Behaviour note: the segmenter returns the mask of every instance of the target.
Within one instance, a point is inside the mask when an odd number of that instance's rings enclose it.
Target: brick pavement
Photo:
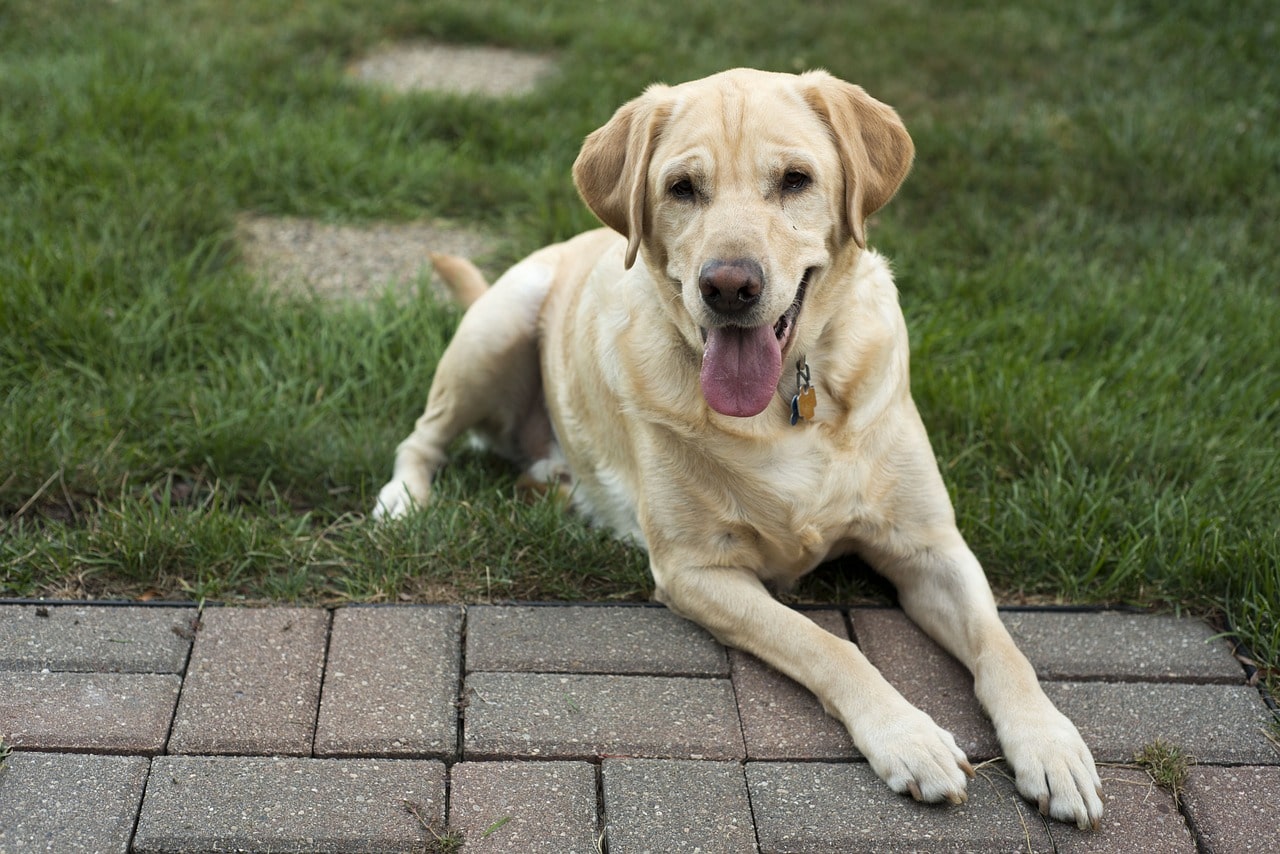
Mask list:
[[[1071,851],[1229,852],[1280,849],[1280,754],[1270,713],[1223,641],[1198,621],[1128,613],[1010,610],[1002,616],[1045,680],[1047,692],[1074,718],[1101,761],[1109,814],[1098,834],[1046,822],[1015,794],[965,672],[894,609],[816,609],[808,614],[827,630],[854,639],[897,688],[949,728],[980,768],[961,807],[922,806],[886,790],[813,697],[743,653],[725,650],[700,629],[655,606],[357,606],[335,609],[0,604],[0,734],[14,751],[0,770],[0,851],[431,851],[461,839],[463,852],[628,852]],[[1130,763],[1133,752],[1156,737],[1185,748],[1197,761],[1178,801]]]

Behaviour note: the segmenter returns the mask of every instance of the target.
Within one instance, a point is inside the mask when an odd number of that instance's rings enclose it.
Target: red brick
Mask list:
[[[25,749],[154,755],[164,750],[181,682],[177,675],[101,673],[26,673],[0,672],[0,734],[9,745]]]
[[[461,832],[464,838],[463,851],[479,854],[597,854],[598,826],[596,768],[586,762],[463,762],[453,766],[450,773],[450,829]]]
[[[1265,852],[1269,854],[1280,850],[1280,764],[1265,766],[1221,767],[1198,766],[1191,769],[1183,796],[1187,811],[1197,831],[1204,840],[1208,849],[1215,852]],[[1280,762],[1280,752],[1271,761]]]
[[[701,852],[705,854],[741,854],[756,851],[755,830],[742,766],[735,762],[702,762],[659,760],[608,760],[603,761],[602,772],[608,843],[612,852]]]
[[[851,612],[851,619],[858,644],[871,662],[909,702],[929,714],[938,725],[952,733],[958,745],[971,761],[985,760],[1001,755],[994,731],[974,693],[973,680],[967,669],[933,642],[901,611],[894,609],[856,609]]]
[[[747,653],[730,650],[732,676],[748,758],[753,759],[845,759],[859,755],[844,725],[826,713],[818,699],[807,689]],[[842,638],[848,637],[843,615],[837,610],[803,612],[826,630]]]
[[[290,608],[248,609],[214,608],[203,613],[170,742],[170,753],[305,755],[311,754],[330,614],[323,610]]]
[[[341,608],[334,616],[314,751],[317,756],[404,756],[453,758],[457,756],[462,610],[452,607]]]
[[[705,630],[662,607],[528,606],[474,606],[468,609],[467,640],[467,671],[492,671],[600,673],[641,675],[728,676],[725,650]]]
[[[744,749],[732,692],[728,679],[698,679],[675,677],[505,673],[471,673],[465,681],[464,756],[469,759],[526,757],[531,758],[591,759],[604,756],[626,756],[664,758],[743,759]]]

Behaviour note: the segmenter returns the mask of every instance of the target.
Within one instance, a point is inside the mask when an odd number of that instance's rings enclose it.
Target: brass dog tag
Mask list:
[[[791,407],[790,424],[794,426],[801,420],[812,420],[816,410],[816,392],[810,383],[811,375],[806,360],[802,356],[796,363],[796,376],[797,392],[791,400]]]
[[[806,420],[810,420],[814,418],[816,406],[816,392],[814,388],[810,386],[800,391],[796,397],[796,410],[800,418]]]

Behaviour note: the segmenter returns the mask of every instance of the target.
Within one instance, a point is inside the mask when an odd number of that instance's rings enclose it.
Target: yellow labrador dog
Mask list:
[[[453,438],[473,427],[536,479],[568,488],[586,516],[647,548],[659,600],[732,646],[748,651],[810,689],[841,722],[889,788],[924,801],[963,802],[972,769],[951,735],[906,701],[850,642],[837,638],[770,596],[765,584],[787,586],[832,556],[857,552],[896,585],[905,613],[970,670],[1022,794],[1055,818],[1095,827],[1103,812],[1094,760],[1074,725],[1053,706],[1002,624],[982,568],[963,540],[909,387],[907,334],[888,264],[866,246],[866,219],[892,197],[910,168],[915,148],[897,114],[859,88],[820,72],[792,75],[737,69],[679,86],[652,86],[586,139],[573,171],[582,198],[607,226],[531,254],[487,289],[477,270],[458,258],[436,260],[468,310],[439,364],[424,414],[397,451],[393,479],[380,491],[375,516],[397,517],[429,501],[431,482]]]

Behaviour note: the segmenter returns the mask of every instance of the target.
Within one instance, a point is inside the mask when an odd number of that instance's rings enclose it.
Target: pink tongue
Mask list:
[[[768,406],[776,391],[781,374],[781,349],[772,327],[766,325],[754,328],[725,327],[708,330],[700,377],[704,397],[711,408],[722,414],[737,417],[749,417],[759,414]]]

